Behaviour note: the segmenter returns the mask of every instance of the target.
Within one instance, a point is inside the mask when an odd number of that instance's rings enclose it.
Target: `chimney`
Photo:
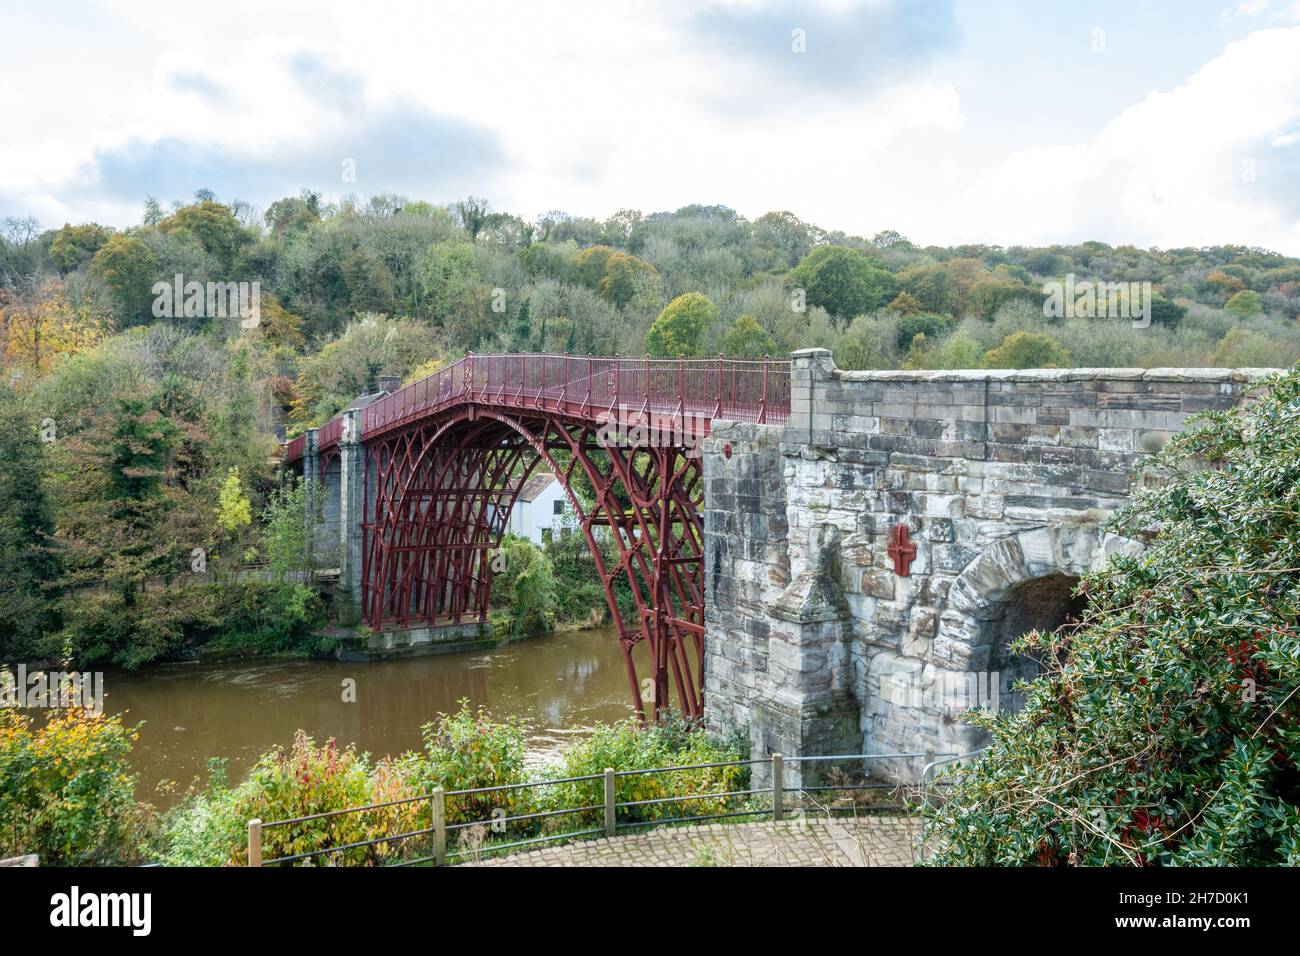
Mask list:
[[[390,394],[399,390],[401,386],[401,381],[399,376],[393,375],[384,375],[379,378],[379,388],[381,392]]]

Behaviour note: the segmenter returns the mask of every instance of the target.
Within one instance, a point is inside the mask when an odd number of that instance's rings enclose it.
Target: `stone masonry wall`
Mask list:
[[[747,727],[755,756],[851,753],[967,753],[982,743],[974,728],[957,721],[951,688],[969,688],[1002,659],[1003,618],[1023,621],[1027,612],[1007,613],[1030,582],[1080,576],[1120,549],[1138,546],[1103,533],[1101,525],[1130,496],[1130,471],[1198,412],[1233,406],[1266,369],[1098,369],[925,372],[847,372],[836,369],[828,351],[813,348],[793,355],[792,414],[784,427],[716,422],[704,449],[706,589],[706,713],[713,728]],[[896,524],[906,524],[917,552],[909,576],[897,576],[886,550]],[[917,774],[925,758],[892,761],[880,769],[899,779]]]

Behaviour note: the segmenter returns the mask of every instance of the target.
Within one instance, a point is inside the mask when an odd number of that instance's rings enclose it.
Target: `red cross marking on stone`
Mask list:
[[[917,552],[916,546],[909,541],[909,532],[907,524],[901,523],[894,526],[891,532],[891,540],[886,550],[888,555],[893,562],[895,573],[899,576],[909,576],[911,562],[915,559]]]

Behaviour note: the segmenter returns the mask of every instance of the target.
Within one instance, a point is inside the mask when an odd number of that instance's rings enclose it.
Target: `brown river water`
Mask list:
[[[241,781],[256,758],[276,744],[288,745],[299,727],[320,741],[330,737],[377,757],[419,748],[421,726],[441,712],[453,711],[461,698],[487,706],[497,718],[520,716],[526,725],[530,765],[539,766],[594,723],[620,720],[633,714],[625,666],[614,629],[602,628],[538,637],[484,653],[460,653],[366,664],[303,660],[163,664],[136,672],[108,671],[104,677],[106,713],[123,713],[127,723],[144,722],[131,759],[138,776],[137,797],[165,807],[197,777],[205,776],[208,756],[227,757],[230,782]],[[343,702],[343,680],[356,680],[356,703]],[[177,793],[159,792],[157,784],[168,779],[179,785]]]

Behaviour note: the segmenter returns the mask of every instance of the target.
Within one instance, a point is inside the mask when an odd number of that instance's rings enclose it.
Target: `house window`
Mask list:
[[[564,507],[565,503],[563,499],[558,499],[553,502],[553,515],[564,515]]]

